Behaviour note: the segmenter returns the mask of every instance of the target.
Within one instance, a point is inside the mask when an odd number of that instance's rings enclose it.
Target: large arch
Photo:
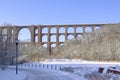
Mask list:
[[[23,28],[19,30],[18,35],[18,40],[21,42],[31,42],[31,34],[29,29],[27,28]]]

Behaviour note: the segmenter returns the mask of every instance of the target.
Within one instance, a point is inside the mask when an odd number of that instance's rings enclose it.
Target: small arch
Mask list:
[[[52,42],[56,42],[56,35],[51,35],[50,38],[51,43]]]
[[[31,42],[31,34],[29,29],[27,28],[23,28],[19,30],[18,34],[18,38],[20,42]]]
[[[7,28],[5,28],[2,30],[3,40],[3,41],[7,40]]]
[[[59,45],[59,46],[63,46],[65,44],[62,43],[60,44]]]
[[[38,42],[38,36],[35,36],[35,42]]]
[[[59,42],[64,42],[65,40],[65,35],[60,35],[59,38]]]
[[[74,39],[74,35],[68,35],[68,37],[66,38],[70,39]]]
[[[81,33],[80,35],[79,33],[77,36],[77,39],[81,39],[82,37]]]
[[[48,40],[47,41],[48,37],[47,35],[43,35],[42,38],[42,42],[47,42]]]
[[[48,33],[48,28],[46,27],[42,29],[42,33]]]
[[[65,33],[65,28],[64,27],[60,27],[59,29],[59,33]]]
[[[85,28],[85,32],[92,32],[92,28],[88,26],[88,27]]]
[[[96,26],[95,25],[94,30],[99,30],[100,28],[100,26]]]
[[[81,27],[77,27],[76,29],[76,33],[83,33],[83,28]]]
[[[38,34],[38,29],[36,29],[35,32],[35,34]]]
[[[14,31],[12,29],[11,34],[14,34]]]
[[[73,27],[69,27],[67,32],[70,33],[74,33],[74,28]]]
[[[56,46],[56,44],[51,44],[51,48],[55,48]]]
[[[2,34],[5,34],[3,35],[7,34],[7,28],[5,28],[2,30]]]
[[[50,33],[56,33],[57,31],[56,27],[53,27],[50,29]]]
[[[46,48],[49,46],[46,44],[41,45]]]

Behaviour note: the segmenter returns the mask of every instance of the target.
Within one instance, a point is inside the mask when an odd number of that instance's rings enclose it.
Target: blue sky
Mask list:
[[[120,0],[0,0],[0,25],[5,24],[3,23],[8,23],[18,25],[27,25],[36,24],[34,25],[43,24],[74,24],[97,23],[115,23],[120,22],[120,9],[119,11],[120,5]]]
[[[37,25],[41,24],[45,25],[50,24],[87,24],[108,23],[116,23],[120,22],[120,9],[119,11],[120,5],[120,0],[0,0],[0,25],[2,25],[5,23],[17,25]],[[25,37],[26,39],[30,38],[30,36],[29,31],[24,30],[20,32],[20,36],[19,38],[24,40]],[[22,34],[23,33],[25,34]]]

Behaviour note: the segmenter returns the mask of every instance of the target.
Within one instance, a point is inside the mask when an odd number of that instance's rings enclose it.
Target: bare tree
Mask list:
[[[5,66],[6,65],[12,64],[13,60],[15,56],[15,41],[14,43],[15,40],[13,38],[12,27],[9,26],[11,25],[6,25],[2,26],[5,27],[2,31],[1,29],[0,40],[0,67],[1,65],[3,69]]]

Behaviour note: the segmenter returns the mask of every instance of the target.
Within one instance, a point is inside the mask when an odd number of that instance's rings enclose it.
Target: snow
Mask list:
[[[82,80],[86,80],[88,79],[84,78],[86,74],[91,74],[91,72],[95,71],[97,72],[99,67],[103,67],[105,68],[103,72],[103,74],[105,74],[109,68],[114,67],[116,67],[116,69],[120,70],[120,64],[116,62],[94,62],[90,61],[76,60],[69,60],[65,59],[59,60],[53,59],[55,60],[48,60],[40,62],[35,62],[25,63],[21,65],[19,65],[19,70],[20,70],[18,75],[15,74],[15,70],[10,70],[0,71],[0,80],[34,80],[41,77],[42,77],[43,79],[46,75],[51,77],[51,79],[50,79],[46,79],[49,80],[53,79],[54,80],[58,79],[56,80],[80,80],[78,79]],[[61,71],[62,68],[66,68],[64,67],[70,68],[68,67],[72,67],[74,71],[75,72],[67,72]],[[9,68],[13,69],[16,67],[14,66],[9,66]],[[40,76],[40,74],[42,75],[44,76]],[[119,76],[118,74],[117,76]],[[45,76],[44,75],[45,73]],[[26,79],[27,78],[29,79]]]
[[[7,69],[3,71],[0,70],[0,80],[25,80],[27,76],[24,72],[21,71],[20,70],[16,76],[15,70]]]

